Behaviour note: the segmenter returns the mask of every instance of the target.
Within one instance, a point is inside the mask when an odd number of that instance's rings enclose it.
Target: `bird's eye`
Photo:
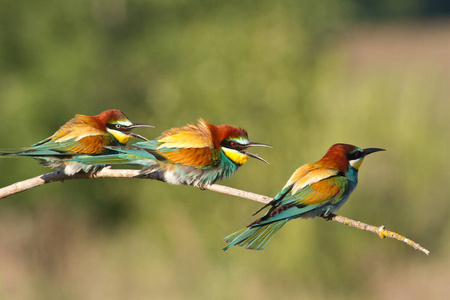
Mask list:
[[[120,124],[116,124],[115,127],[116,129],[120,129],[122,126]]]
[[[233,140],[230,144],[233,148],[237,146],[237,143],[234,141]]]

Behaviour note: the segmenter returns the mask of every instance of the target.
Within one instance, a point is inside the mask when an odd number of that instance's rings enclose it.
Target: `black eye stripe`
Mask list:
[[[360,151],[356,151],[352,153],[348,153],[347,155],[347,159],[350,161],[351,160],[355,160],[360,158],[363,157],[363,153]]]
[[[128,130],[128,126],[126,126],[119,124],[115,124],[107,123],[106,126],[107,128],[112,129],[123,131],[124,131]]]
[[[224,140],[219,144],[223,147],[229,148],[240,149],[244,147],[244,146],[233,140]]]

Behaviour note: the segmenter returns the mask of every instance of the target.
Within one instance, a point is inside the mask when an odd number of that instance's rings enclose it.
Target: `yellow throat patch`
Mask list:
[[[356,160],[350,161],[350,164],[354,169],[359,170],[360,167],[364,159],[365,158],[361,158]]]
[[[131,136],[119,131],[112,129],[107,128],[107,131],[112,135],[113,135],[116,140],[120,143],[125,145],[130,140]]]
[[[222,149],[226,156],[235,163],[239,165],[243,165],[248,160],[248,156],[236,150],[226,148],[222,147]]]

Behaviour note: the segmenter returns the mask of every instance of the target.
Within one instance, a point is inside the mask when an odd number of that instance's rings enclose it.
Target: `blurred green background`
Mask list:
[[[383,225],[416,241],[432,251],[429,257],[399,242],[320,219],[294,221],[285,226],[264,251],[256,252],[236,247],[223,253],[223,237],[255,219],[250,215],[262,206],[258,203],[185,186],[174,186],[154,181],[119,179],[78,180],[50,184],[0,200],[0,299],[388,299],[444,299],[450,292],[449,153],[450,8],[439,1],[253,1],[156,1],[97,0],[63,1],[5,1],[0,2],[0,74],[1,148],[25,147],[50,135],[77,113],[94,115],[111,108],[122,109],[132,121],[154,124],[157,128],[136,131],[152,139],[171,126],[181,126],[202,117],[215,124],[225,123],[247,128],[251,140],[271,144],[275,149],[257,149],[270,165],[251,160],[223,184],[274,197],[297,167],[319,159],[333,143],[343,142],[365,147],[381,147],[389,151],[369,156],[360,170],[360,185],[339,214],[375,225]],[[2,187],[49,171],[31,159],[0,159]]]

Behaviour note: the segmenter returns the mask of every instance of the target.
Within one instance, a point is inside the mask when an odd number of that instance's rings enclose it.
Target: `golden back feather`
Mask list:
[[[161,144],[157,149],[164,148],[209,148],[213,150],[214,146],[210,130],[208,125],[209,123],[202,119],[199,119],[199,124],[190,124],[181,128],[173,128],[168,130],[163,133],[162,137],[158,140]]]
[[[339,171],[335,169],[329,168],[325,168],[316,163],[310,163],[303,166],[296,170],[289,180],[286,186],[293,184],[292,193],[296,193],[299,190],[318,181],[337,175]]]
[[[83,115],[77,115],[65,124],[56,132],[52,136],[50,140],[56,143],[61,143],[71,141],[71,142],[64,146],[65,150],[75,153],[81,153],[92,154],[104,152],[105,150],[103,146],[113,145],[114,138],[105,131],[101,129],[101,125],[95,121],[92,117]]]
[[[330,178],[314,183],[310,185],[312,192],[307,195],[306,197],[301,199],[300,201],[302,204],[311,205],[318,204],[324,202],[331,202],[340,198],[346,189],[342,184],[336,184],[334,179],[342,181],[347,180],[343,177],[336,178]]]
[[[217,150],[208,148],[184,148],[164,153],[160,152],[161,155],[165,156],[168,161],[172,163],[180,164],[188,166],[200,167],[211,166],[217,162],[219,158],[219,153]]]

